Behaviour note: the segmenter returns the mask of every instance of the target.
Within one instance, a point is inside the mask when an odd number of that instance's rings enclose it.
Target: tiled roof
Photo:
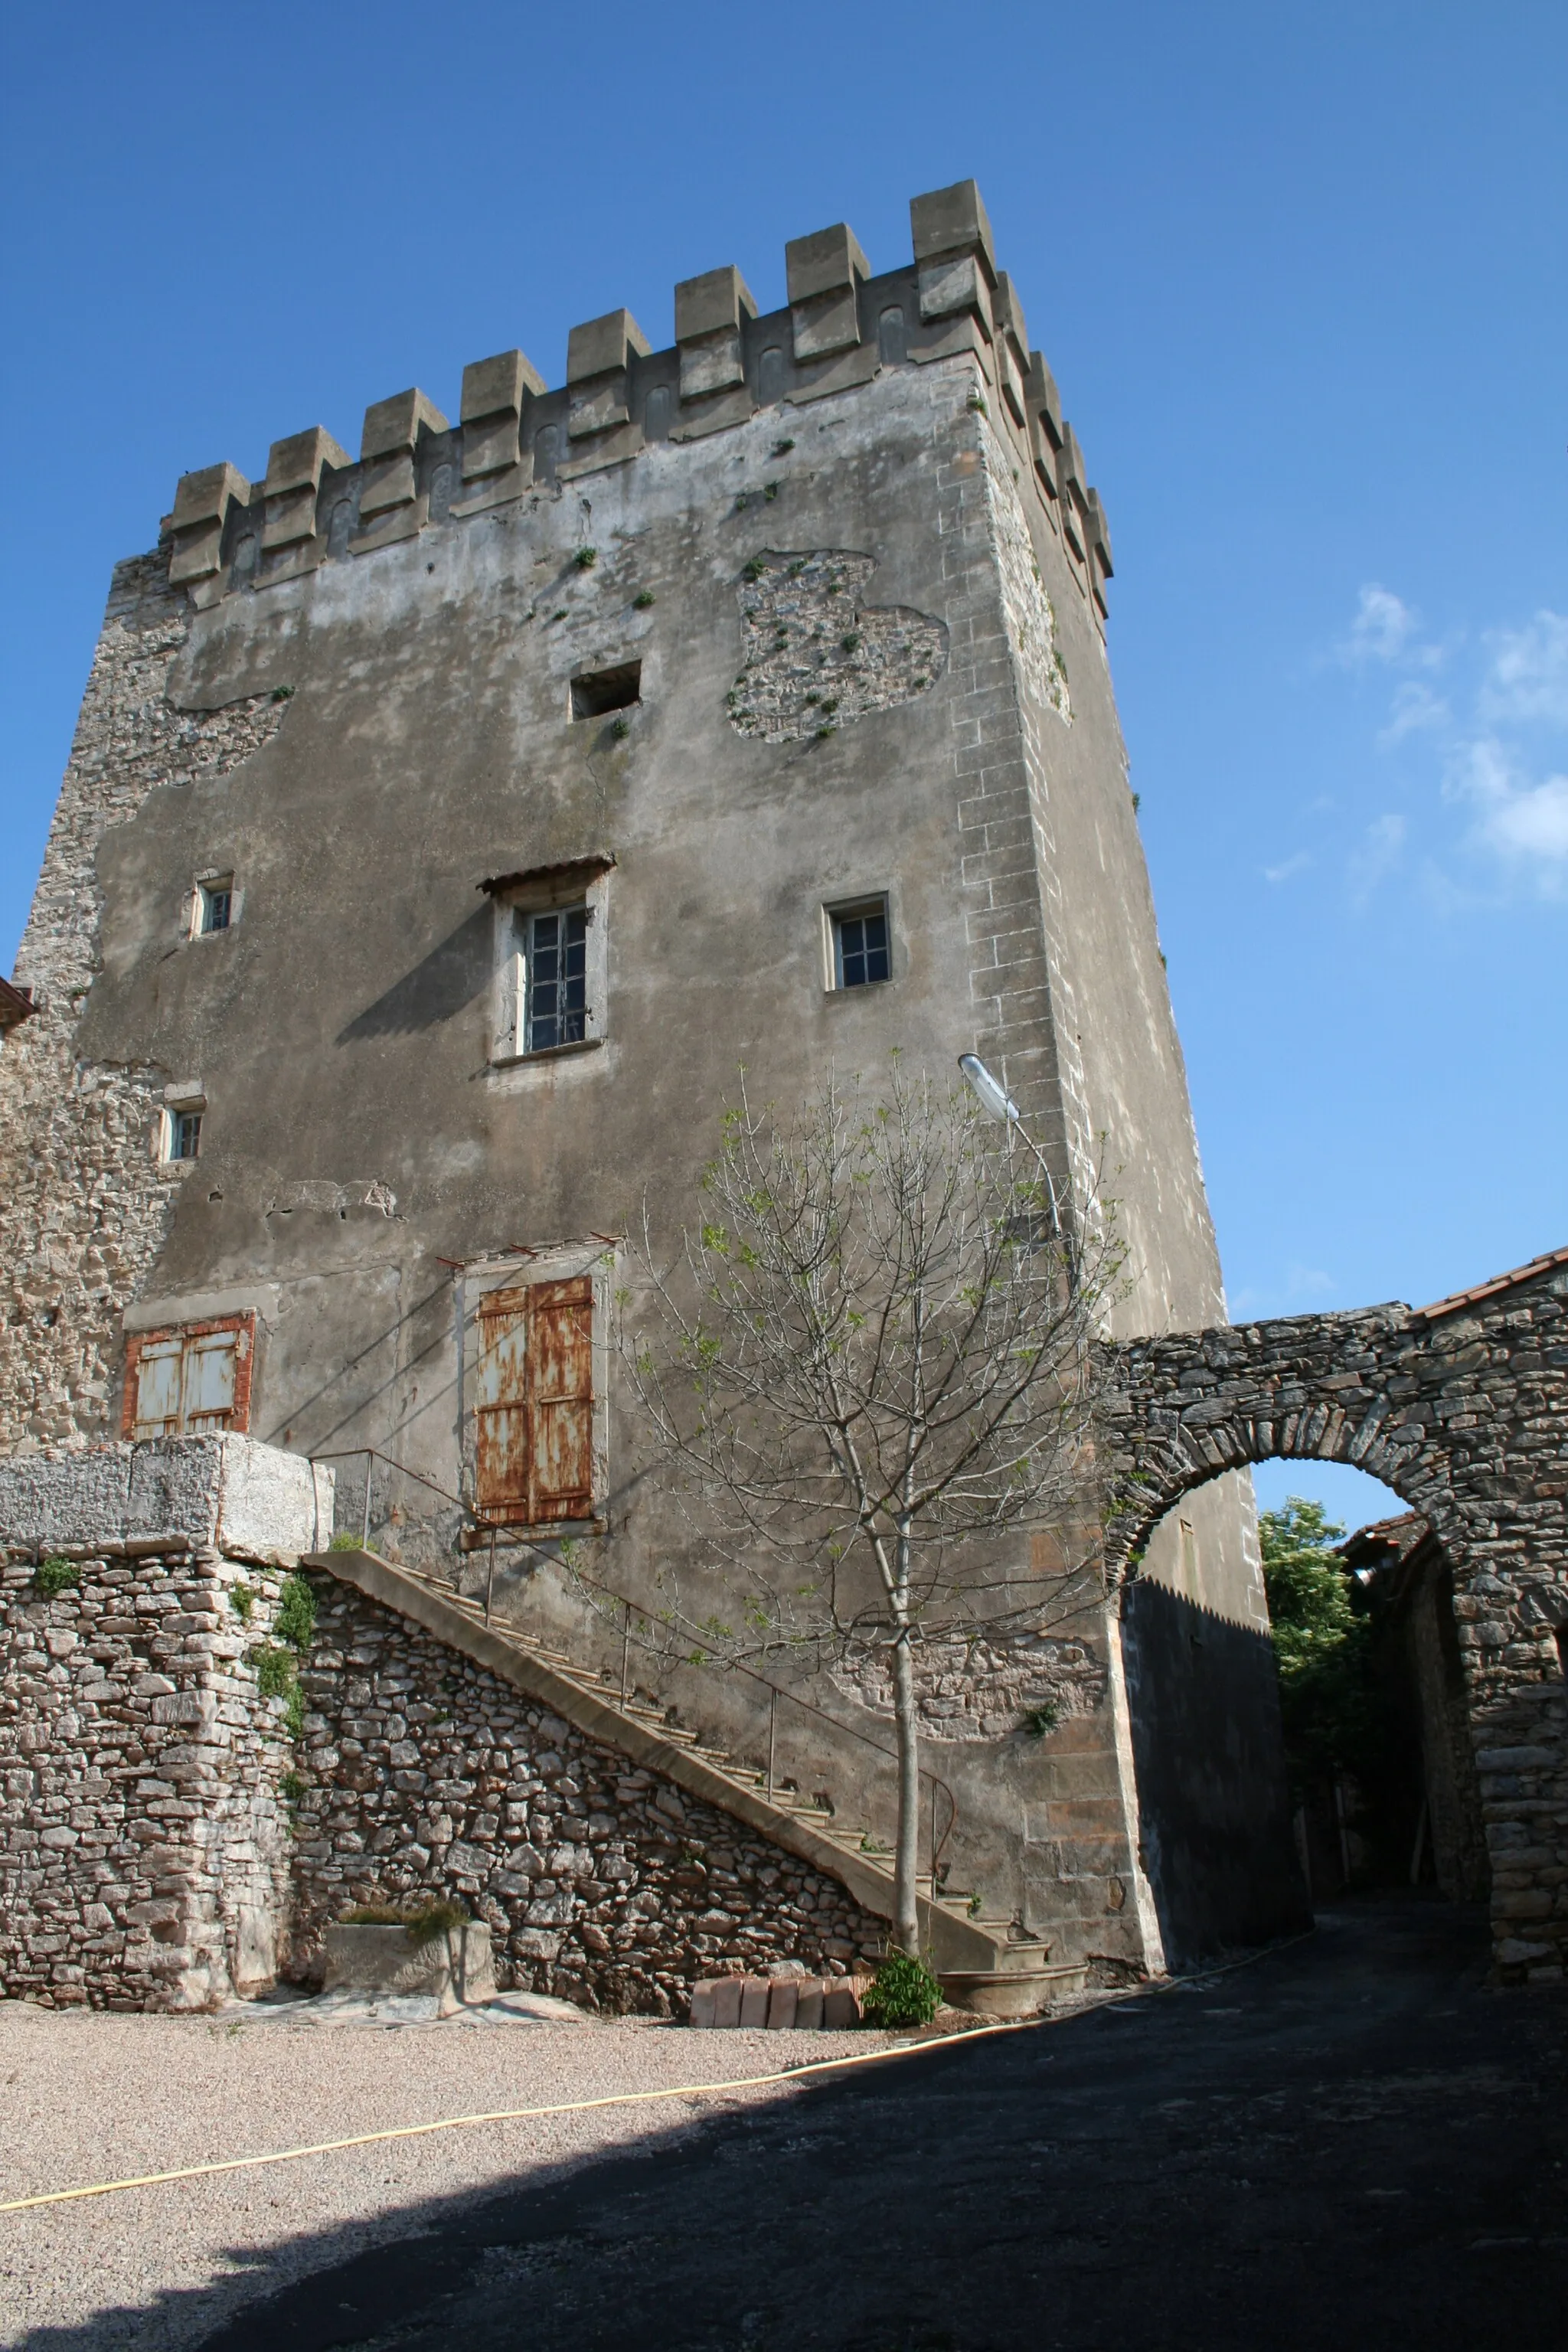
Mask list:
[[[1568,1247],[1563,1247],[1536,1258],[1516,1268],[1473,1287],[1447,1297],[1415,1311],[1427,1320],[1436,1319],[1500,1293],[1556,1267],[1568,1265]]]

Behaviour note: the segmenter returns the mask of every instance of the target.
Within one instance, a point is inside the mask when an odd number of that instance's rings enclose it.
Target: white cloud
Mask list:
[[[1478,701],[1481,717],[1489,722],[1520,724],[1537,720],[1568,726],[1568,618],[1543,608],[1523,629],[1492,631],[1486,639],[1491,659]]]
[[[1568,776],[1552,776],[1537,785],[1517,793],[1492,814],[1484,829],[1488,839],[1505,853],[1557,861],[1568,861]]]
[[[1511,759],[1506,747],[1496,737],[1484,737],[1465,744],[1452,766],[1444,787],[1446,798],[1469,801],[1479,812],[1472,839],[1508,863],[1532,862],[1538,887],[1553,895],[1568,875],[1568,775],[1552,774],[1539,782],[1531,781]]]
[[[1568,614],[1543,607],[1521,623],[1478,633],[1456,630],[1439,646],[1426,637],[1416,608],[1377,582],[1363,585],[1349,637],[1335,649],[1342,665],[1385,675],[1391,702],[1375,740],[1384,753],[1402,746],[1402,766],[1423,765],[1451,813],[1442,821],[1430,802],[1407,816],[1388,812],[1367,822],[1342,850],[1351,904],[1361,908],[1396,873],[1436,909],[1451,913],[1528,895],[1568,902]],[[1267,884],[1283,883],[1310,860],[1304,851],[1262,869]],[[1447,691],[1436,690],[1439,669]]]
[[[1419,616],[1396,594],[1375,583],[1363,584],[1359,593],[1359,606],[1349,638],[1342,650],[1344,658],[1356,663],[1373,660],[1390,664],[1401,658],[1419,629]]]
[[[1389,723],[1379,732],[1378,742],[1386,748],[1413,733],[1438,730],[1449,725],[1451,718],[1448,703],[1418,680],[1405,680],[1399,685],[1394,698]]]
[[[1279,866],[1263,867],[1264,877],[1268,883],[1278,885],[1313,863],[1311,854],[1303,850],[1296,853]]]
[[[1398,864],[1405,844],[1408,826],[1404,816],[1391,812],[1375,819],[1366,829],[1361,843],[1350,857],[1348,869],[1352,896],[1357,904],[1363,903],[1376,886]]]

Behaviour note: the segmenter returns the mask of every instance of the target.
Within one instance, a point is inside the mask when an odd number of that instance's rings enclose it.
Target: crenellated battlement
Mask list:
[[[373,404],[365,414],[356,461],[320,425],[272,444],[263,481],[254,486],[226,461],[182,476],[169,518],[170,578],[201,608],[354,557],[631,461],[650,446],[686,443],[745,424],[761,410],[803,404],[869,383],[880,373],[969,356],[977,365],[988,414],[1012,446],[1036,500],[1101,630],[1112,563],[1104,511],[1042,355],[1031,350],[1018,293],[996,265],[991,226],[975,183],[966,180],[911,201],[912,261],[876,276],[850,227],[841,223],[785,245],[787,306],[762,316],[738,268],[727,265],[676,285],[674,347],[656,352],[628,310],[617,310],[570,330],[565,384],[552,390],[521,351],[505,352],[465,367],[456,425],[416,387]]]

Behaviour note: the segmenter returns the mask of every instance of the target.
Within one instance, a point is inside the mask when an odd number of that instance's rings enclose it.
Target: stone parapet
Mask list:
[[[1109,530],[1045,361],[1030,350],[1018,293],[997,266],[990,222],[973,181],[962,181],[910,203],[913,264],[876,276],[852,229],[844,222],[789,242],[785,249],[787,307],[762,316],[738,268],[725,265],[676,285],[674,347],[656,352],[628,311],[619,308],[570,330],[565,383],[553,391],[517,350],[470,364],[463,373],[460,424],[454,429],[425,394],[414,389],[371,404],[357,467],[321,426],[273,444],[264,482],[254,488],[224,462],[180,478],[167,577],[200,608],[240,589],[264,588],[345,556],[368,554],[439,523],[454,523],[631,459],[651,445],[690,440],[744,424],[760,409],[805,404],[868,383],[881,371],[966,355],[974,364],[975,402],[988,412],[1038,516],[1068,551],[1071,573],[1101,628],[1110,567]]]
[[[238,1435],[206,1435],[46,1452],[0,1463],[0,1544],[15,1551],[77,1559],[212,1549],[232,1559],[291,1564],[318,1547],[332,1522],[334,1473],[297,1456]]]

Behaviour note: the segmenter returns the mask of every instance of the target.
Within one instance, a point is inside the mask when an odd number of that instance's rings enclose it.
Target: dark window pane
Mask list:
[[[174,1113],[172,1123],[171,1157],[177,1160],[192,1160],[198,1156],[201,1122],[200,1114],[192,1112]]]
[[[583,1040],[585,1034],[586,909],[582,908],[534,916],[531,929],[528,982],[529,994],[528,1050],[537,1051]]]
[[[847,989],[889,979],[890,959],[886,909],[880,908],[835,919],[839,985]]]
[[[204,929],[208,932],[216,932],[229,928],[231,908],[231,892],[226,888],[210,890],[205,896]]]

